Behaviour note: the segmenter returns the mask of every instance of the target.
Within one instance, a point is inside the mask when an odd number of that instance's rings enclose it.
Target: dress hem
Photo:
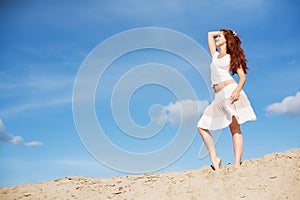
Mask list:
[[[199,125],[201,126],[197,125],[197,128],[200,128],[208,130],[218,130],[223,129],[227,127],[229,127],[232,122],[232,117],[236,117],[237,121],[239,125],[244,124],[244,123],[257,120],[256,117],[244,120],[239,120],[239,118],[235,115],[231,115],[231,120],[230,120],[219,128],[203,127],[205,126]]]

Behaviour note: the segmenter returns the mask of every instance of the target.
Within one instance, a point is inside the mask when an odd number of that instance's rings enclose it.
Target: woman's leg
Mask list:
[[[219,169],[221,163],[221,159],[217,156],[215,145],[214,139],[213,138],[209,131],[205,129],[198,127],[198,131],[199,131],[203,141],[206,146],[207,149],[209,153],[212,164],[215,169]]]
[[[234,152],[235,161],[234,162],[234,167],[236,167],[236,168],[240,166],[241,158],[242,160],[243,146],[243,138],[242,133],[240,127],[240,126],[237,121],[235,117],[232,117],[232,123],[230,125],[230,129],[232,136]]]

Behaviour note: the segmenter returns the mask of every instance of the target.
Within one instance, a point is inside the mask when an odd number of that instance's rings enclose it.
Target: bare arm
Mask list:
[[[237,87],[233,92],[230,98],[231,102],[233,103],[233,102],[238,100],[240,95],[240,93],[246,81],[246,74],[245,74],[243,69],[241,68],[243,67],[239,67],[237,70],[237,73],[239,77],[239,82]]]
[[[220,31],[210,31],[212,32],[208,32],[208,45],[210,52],[211,56],[213,56],[213,55],[216,51],[216,46],[214,38],[218,36],[219,32]]]

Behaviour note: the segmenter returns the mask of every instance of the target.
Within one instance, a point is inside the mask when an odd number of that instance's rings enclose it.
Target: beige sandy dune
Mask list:
[[[147,200],[152,199],[156,200],[165,199],[187,200],[206,199],[249,199],[253,200],[268,199],[295,199],[300,200],[300,148],[282,153],[273,153],[260,158],[245,160],[239,169],[234,169],[232,165],[223,166],[219,171],[213,171],[208,165],[199,169],[180,172],[173,172],[154,174],[145,174],[133,176],[124,176],[108,178],[74,177],[68,177],[62,178],[52,181],[20,185],[14,187],[0,188],[0,200],[13,199],[82,199],[86,200],[99,199],[115,199],[130,200],[143,199]]]

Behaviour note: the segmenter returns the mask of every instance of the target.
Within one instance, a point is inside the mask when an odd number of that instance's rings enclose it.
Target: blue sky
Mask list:
[[[250,69],[244,89],[250,99],[259,120],[241,125],[245,140],[244,159],[256,158],[268,153],[292,149],[300,147],[299,125],[300,117],[300,55],[297,48],[300,42],[299,31],[299,1],[270,1],[248,0],[241,3],[237,0],[229,1],[188,1],[178,0],[156,1],[112,0],[106,1],[68,1],[1,1],[0,6],[1,57],[0,66],[0,186],[6,186],[53,179],[72,175],[106,177],[127,174],[123,172],[114,170],[97,161],[86,149],[77,132],[72,111],[72,96],[74,81],[83,61],[96,46],[113,35],[132,29],[146,27],[158,27],[170,29],[182,33],[195,40],[207,50],[207,32],[225,27],[232,29],[240,35]],[[95,105],[98,119],[108,137],[115,145],[127,150],[142,153],[157,150],[173,139],[178,121],[178,105],[187,103],[187,108],[195,115],[192,107],[199,104],[202,110],[210,100],[209,93],[201,91],[203,81],[187,63],[170,53],[149,49],[124,55],[109,67],[100,83],[106,87],[97,89]],[[175,69],[185,76],[196,92],[198,101],[190,103],[178,101],[173,93],[158,85],[151,85],[139,88],[132,96],[129,105],[130,114],[137,125],[145,125],[149,122],[148,109],[154,104],[161,104],[168,115],[166,124],[156,137],[143,140],[136,140],[122,133],[113,118],[110,108],[111,96],[114,86],[124,73],[134,67],[147,63],[161,63]],[[179,171],[199,168],[210,163],[208,156],[199,160],[198,154],[202,143],[200,136],[196,135],[189,149],[174,163],[159,171]],[[224,162],[233,162],[233,153],[231,137],[228,129],[224,129],[217,143],[217,149]],[[105,152],[109,157],[111,152]]]

